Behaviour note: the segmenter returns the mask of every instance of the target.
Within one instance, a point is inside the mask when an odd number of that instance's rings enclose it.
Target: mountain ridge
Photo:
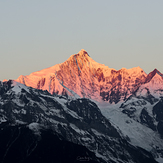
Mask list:
[[[110,117],[106,119],[107,115],[102,114],[103,110],[96,104],[90,100],[85,98],[72,99],[68,99],[63,96],[56,95],[52,95],[47,91],[38,90],[24,85],[15,81],[11,81],[0,83],[0,126],[1,144],[0,149],[5,152],[0,154],[0,159],[3,162],[8,162],[5,160],[10,160],[10,157],[15,160],[19,160],[23,162],[28,162],[28,159],[32,159],[34,157],[37,161],[40,157],[48,162],[58,160],[57,156],[53,157],[53,151],[57,151],[55,144],[59,147],[59,151],[63,152],[64,157],[65,148],[62,148],[62,144],[66,148],[74,146],[74,144],[79,145],[74,148],[78,154],[81,150],[82,152],[81,156],[84,157],[86,162],[90,161],[99,162],[107,162],[118,163],[122,162],[126,163],[130,162],[137,163],[137,162],[141,163],[148,162],[155,163],[158,157],[161,156],[163,147],[162,141],[157,133],[153,139],[154,131],[142,125],[137,122],[125,117],[124,119],[125,114],[121,113],[121,120],[128,125],[130,131],[133,127],[131,120],[139,130],[134,131],[142,138],[145,136],[148,141],[146,142],[142,139],[135,137],[133,138],[140,143],[133,142],[131,135],[126,135],[123,130],[121,130],[122,125],[118,126],[115,124],[116,116],[111,116],[114,110],[107,109]],[[73,150],[68,151],[74,161],[78,158],[76,154],[73,154]],[[141,128],[146,129],[145,132],[140,132]],[[156,108],[154,113],[158,114],[158,109]],[[21,149],[21,153],[17,150],[14,149]],[[48,142],[47,143],[46,138],[50,138]],[[58,145],[58,138],[61,140]],[[42,156],[40,152],[45,152]],[[48,148],[49,146],[51,150],[49,152]],[[66,162],[61,159],[60,158],[61,162]],[[48,143],[48,147],[44,144]],[[49,145],[53,143],[53,146]]]
[[[146,78],[150,76],[150,74],[147,75],[139,66],[129,69],[123,68],[119,70],[114,69],[94,61],[84,49],[83,49],[76,54],[72,55],[64,62],[42,70],[34,72],[29,75],[25,76],[19,76],[16,81],[31,87],[38,89],[46,90],[50,92],[51,94],[56,93],[61,95],[72,96],[79,95],[77,96],[90,98],[96,101],[105,101],[112,102],[116,103],[120,101],[120,99],[116,99],[113,94],[115,94],[118,96],[117,92],[123,92],[123,100],[130,96],[141,84],[147,83],[149,79]],[[115,92],[111,94],[111,95],[107,92]],[[120,88],[114,88],[118,86]],[[111,99],[111,101],[107,100]]]

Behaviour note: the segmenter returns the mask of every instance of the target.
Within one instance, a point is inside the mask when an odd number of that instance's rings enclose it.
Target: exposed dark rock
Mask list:
[[[148,113],[145,107],[141,112],[140,117],[141,123],[142,123],[146,125],[153,130],[156,131],[156,126],[154,124],[154,120],[153,119]]]
[[[53,131],[48,129],[42,129],[40,133],[40,135],[35,135],[32,130],[31,130],[27,127],[22,125],[16,126],[10,126],[6,124],[1,124],[0,127],[1,127],[0,134],[1,139],[0,140],[0,162],[3,163],[17,162],[26,163],[32,162],[47,163],[57,162],[64,163],[70,162],[75,163],[82,161],[85,162],[96,163],[100,163],[105,162],[96,157],[94,153],[89,151],[86,147],[79,145],[73,143],[65,140],[62,136],[57,134]]]

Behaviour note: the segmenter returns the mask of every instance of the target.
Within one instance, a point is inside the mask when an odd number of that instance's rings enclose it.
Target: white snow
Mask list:
[[[94,134],[98,136],[102,136],[104,134],[99,133],[97,130],[93,129],[91,129]]]
[[[112,105],[108,106],[102,105],[100,106],[99,104],[99,107],[102,113],[112,124],[116,125],[120,129],[124,136],[128,136],[130,138],[131,142],[133,145],[141,147],[147,150],[148,151],[152,151],[153,149],[153,145],[155,145],[159,147],[161,149],[163,149],[163,141],[160,137],[160,135],[155,132],[151,129],[137,122],[130,118],[125,114],[122,113],[118,105],[120,104],[116,105]]]
[[[160,163],[163,163],[163,158],[162,157],[158,157],[157,159],[156,157],[156,161]]]
[[[22,109],[21,112],[21,114],[26,114],[26,110]]]
[[[23,84],[19,83],[15,81],[14,80],[11,86],[13,86],[12,91],[16,92],[14,93],[16,94],[20,93],[22,89],[27,90],[25,91],[29,92],[29,88]]]
[[[76,126],[75,125],[70,123],[70,125],[72,128],[74,130],[78,133],[84,135],[86,134],[86,131],[80,129]]]
[[[18,120],[16,120],[17,125],[18,124],[23,124],[21,125],[26,124],[28,123]]]
[[[19,96],[17,99],[17,97],[14,99],[11,100],[16,104],[21,107],[24,107],[25,103],[21,103],[23,102],[19,99]]]
[[[84,119],[77,114],[77,113],[72,110],[68,109],[65,103],[67,102],[67,101],[63,99],[57,98],[57,100],[62,106],[65,111],[73,117],[77,119],[83,120],[81,119]]]
[[[7,121],[5,117],[0,117],[0,124]]]
[[[30,123],[28,126],[30,130],[35,131],[33,132],[37,135],[40,135],[42,133],[40,131],[41,127],[39,123],[32,122],[34,123]]]

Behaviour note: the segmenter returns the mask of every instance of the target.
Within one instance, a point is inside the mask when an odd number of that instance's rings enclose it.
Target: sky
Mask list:
[[[95,0],[23,0],[0,0],[0,82],[4,79],[16,79],[21,75],[28,75],[33,72],[41,70],[63,62],[69,58],[73,54],[77,54],[81,49],[85,49],[92,59],[109,67],[118,70],[124,67],[128,69],[134,67],[140,66],[147,74],[156,68],[163,73],[163,0]]]

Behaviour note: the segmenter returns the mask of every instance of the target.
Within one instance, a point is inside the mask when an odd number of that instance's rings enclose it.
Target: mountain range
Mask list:
[[[26,76],[21,75],[18,79],[0,82],[0,123],[1,129],[0,133],[1,137],[1,151],[5,151],[0,156],[1,162],[9,162],[11,159],[17,162],[27,162],[34,159],[37,162],[64,162],[68,161],[73,162],[111,162],[115,163],[128,162],[142,162],[163,162],[163,74],[156,69],[147,74],[139,67],[129,69],[123,68],[118,71],[114,69],[98,63],[93,60],[86,51],[82,49],[78,54],[73,55],[63,63],[55,65],[49,68],[34,72]],[[58,154],[53,156],[52,151],[63,154],[65,158]],[[24,143],[23,148],[20,142]],[[25,137],[22,135],[30,135]],[[16,149],[20,149],[16,153]]]

